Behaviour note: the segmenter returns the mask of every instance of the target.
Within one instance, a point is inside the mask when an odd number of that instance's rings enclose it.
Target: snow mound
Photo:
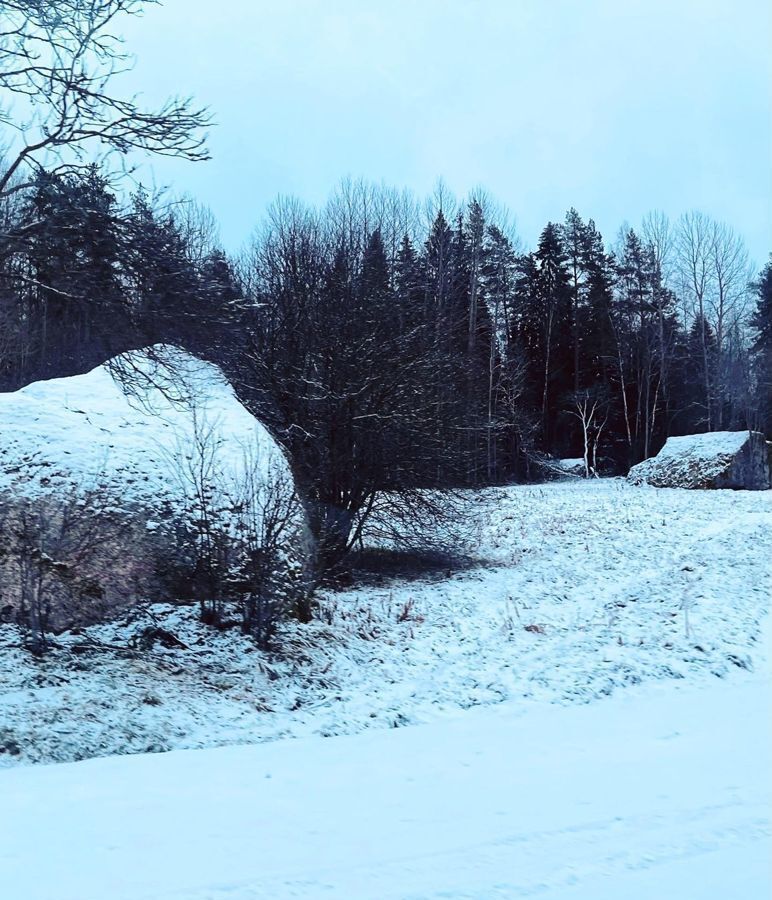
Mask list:
[[[583,458],[568,458],[566,459],[558,459],[553,462],[558,471],[567,475],[576,476],[585,476],[585,463]]]
[[[635,485],[648,484],[658,487],[764,489],[770,487],[769,447],[762,434],[747,431],[731,432],[725,431],[675,437],[669,438],[657,456],[643,461],[629,471],[628,480]]]
[[[196,439],[208,432],[214,464],[226,477],[238,477],[244,466],[258,460],[261,469],[285,463],[282,454],[267,432],[239,402],[219,369],[175,348],[155,348],[148,352],[125,354],[83,375],[34,383],[14,393],[0,394],[0,488],[27,495],[100,487],[115,489],[125,501],[157,503],[161,498],[172,501],[182,493],[180,462],[194,452]],[[133,394],[127,393],[114,373],[130,371]]]

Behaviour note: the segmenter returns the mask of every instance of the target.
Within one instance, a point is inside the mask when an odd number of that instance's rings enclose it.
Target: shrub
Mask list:
[[[152,588],[152,539],[145,526],[147,522],[138,510],[127,510],[105,491],[95,488],[87,491],[72,491],[63,496],[24,496],[0,491],[0,604],[24,632],[28,645],[33,649],[45,649],[49,633],[104,620],[126,610]]]

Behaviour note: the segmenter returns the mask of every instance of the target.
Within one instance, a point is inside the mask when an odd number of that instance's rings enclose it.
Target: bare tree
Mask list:
[[[287,199],[274,206],[266,226],[242,264],[246,293],[253,307],[246,329],[252,342],[240,376],[233,378],[241,400],[266,426],[286,452],[311,531],[317,542],[319,568],[328,575],[336,571],[358,538],[362,523],[383,494],[400,495],[407,509],[418,504],[417,488],[428,483],[445,446],[446,431],[437,430],[436,395],[447,386],[443,335],[425,315],[424,301],[396,294],[381,231],[384,220],[373,216],[377,205],[372,194],[361,200],[347,195],[322,214]]]
[[[218,421],[210,422],[194,400],[191,404],[192,432],[181,439],[168,460],[172,476],[176,479],[185,503],[163,527],[182,596],[192,596],[199,604],[202,621],[222,627],[237,612],[242,629],[264,647],[272,639],[279,623],[289,616],[309,621],[312,587],[307,564],[312,546],[306,538],[302,512],[288,471],[274,461],[261,458],[256,444],[242,448],[243,457],[235,468],[226,467],[220,450],[224,440]]]
[[[46,649],[51,631],[95,622],[122,611],[138,601],[152,580],[152,537],[146,528],[146,517],[138,510],[129,508],[113,493],[102,488],[97,477],[92,486],[83,485],[62,496],[27,496],[0,492],[0,594],[25,636],[29,648],[39,652]]]
[[[650,247],[653,253],[656,266],[663,284],[669,285],[673,275],[675,249],[674,245],[675,237],[673,228],[668,218],[662,211],[655,210],[648,213],[643,219],[641,231],[645,244]]]
[[[737,333],[748,312],[749,292],[752,270],[743,240],[730,226],[716,221],[699,212],[690,212],[680,218],[677,231],[676,255],[682,290],[690,305],[688,312],[698,324],[702,355],[707,430],[721,429],[733,415],[731,398],[737,351]],[[717,360],[711,360],[710,345],[714,338]],[[733,346],[728,346],[731,333]]]
[[[714,430],[715,422],[713,395],[713,368],[710,356],[708,321],[707,317],[711,286],[713,259],[713,227],[708,217],[699,212],[693,211],[684,214],[679,221],[677,235],[677,264],[684,294],[691,299],[691,315],[698,322],[702,365],[702,375],[704,395],[705,420],[708,431]]]
[[[708,302],[711,319],[719,348],[723,348],[729,330],[747,316],[749,301],[749,285],[752,279],[753,271],[743,239],[728,225],[713,221],[711,231],[711,245],[712,289]]]
[[[592,476],[598,477],[597,451],[600,440],[608,421],[610,405],[607,397],[603,391],[586,389],[575,392],[572,398],[572,407],[568,410],[571,415],[578,419],[581,425],[583,438],[583,459],[586,479]]]
[[[55,3],[36,0],[4,0],[0,4],[0,121],[14,133],[7,162],[0,173],[0,196],[25,189],[36,172],[45,166],[49,171],[69,172],[88,163],[96,152],[108,153],[116,150],[125,160],[134,150],[201,161],[208,158],[203,131],[210,122],[207,110],[194,107],[190,99],[172,98],[157,110],[144,110],[135,98],[123,99],[110,90],[113,80],[132,66],[117,30],[120,17],[136,15],[156,0],[59,0]],[[23,110],[21,119],[10,109],[13,102]]]

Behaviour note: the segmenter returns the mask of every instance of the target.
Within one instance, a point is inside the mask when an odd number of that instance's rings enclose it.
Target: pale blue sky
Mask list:
[[[153,163],[154,179],[193,194],[215,211],[230,249],[245,241],[267,205],[279,192],[321,203],[342,176],[363,177],[429,194],[440,175],[458,195],[483,185],[514,214],[522,238],[531,245],[548,219],[561,219],[570,205],[595,221],[609,240],[624,220],[634,224],[651,208],[673,215],[694,207],[733,225],[745,238],[757,265],[772,251],[772,4],[765,0],[470,0],[285,0],[273,3],[244,0],[167,0],[128,28],[129,47],[138,55],[137,69],[122,81],[157,100],[168,94],[192,94],[211,107],[218,124],[211,134],[212,161],[204,164]]]

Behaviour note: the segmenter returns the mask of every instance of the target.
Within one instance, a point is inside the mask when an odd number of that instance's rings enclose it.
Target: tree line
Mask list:
[[[0,171],[0,390],[13,390],[34,380],[86,371],[123,351],[158,344],[178,345],[221,366],[241,401],[265,424],[285,451],[325,568],[334,567],[360,538],[366,522],[378,517],[418,531],[442,509],[433,491],[541,477],[556,458],[582,458],[585,474],[620,472],[657,451],[669,434],[749,427],[772,431],[770,266],[754,281],[742,239],[729,227],[694,211],[673,222],[653,213],[636,229],[626,227],[610,242],[573,208],[561,222],[547,222],[533,250],[523,249],[496,203],[480,191],[459,205],[442,188],[424,204],[405,192],[345,182],[321,210],[287,199],[274,204],[248,250],[234,259],[219,246],[213,217],[192,203],[170,203],[141,191],[121,196],[127,162],[136,151],[206,160],[207,111],[176,98],[151,111],[112,90],[130,66],[115,22],[143,11],[143,0],[69,0],[56,4],[17,2],[0,3],[0,121],[9,151]]]
[[[79,173],[38,172],[28,187],[3,200],[0,245],[0,383],[7,390],[36,379],[83,370],[125,350],[160,343],[178,344],[222,366],[240,398],[270,430],[287,454],[313,532],[331,559],[338,559],[359,539],[366,517],[406,496],[411,517],[427,488],[459,488],[541,477],[552,458],[583,458],[588,472],[619,473],[658,450],[670,434],[769,427],[769,265],[754,286],[743,242],[731,229],[695,212],[671,224],[661,215],[648,216],[639,230],[627,227],[609,247],[593,223],[571,208],[562,222],[546,224],[533,251],[523,250],[492,200],[481,193],[458,205],[442,190],[426,204],[405,193],[347,181],[321,210],[287,199],[274,204],[248,250],[232,259],[218,245],[212,216],[190,203],[165,204],[139,191],[123,203],[94,164]]]

